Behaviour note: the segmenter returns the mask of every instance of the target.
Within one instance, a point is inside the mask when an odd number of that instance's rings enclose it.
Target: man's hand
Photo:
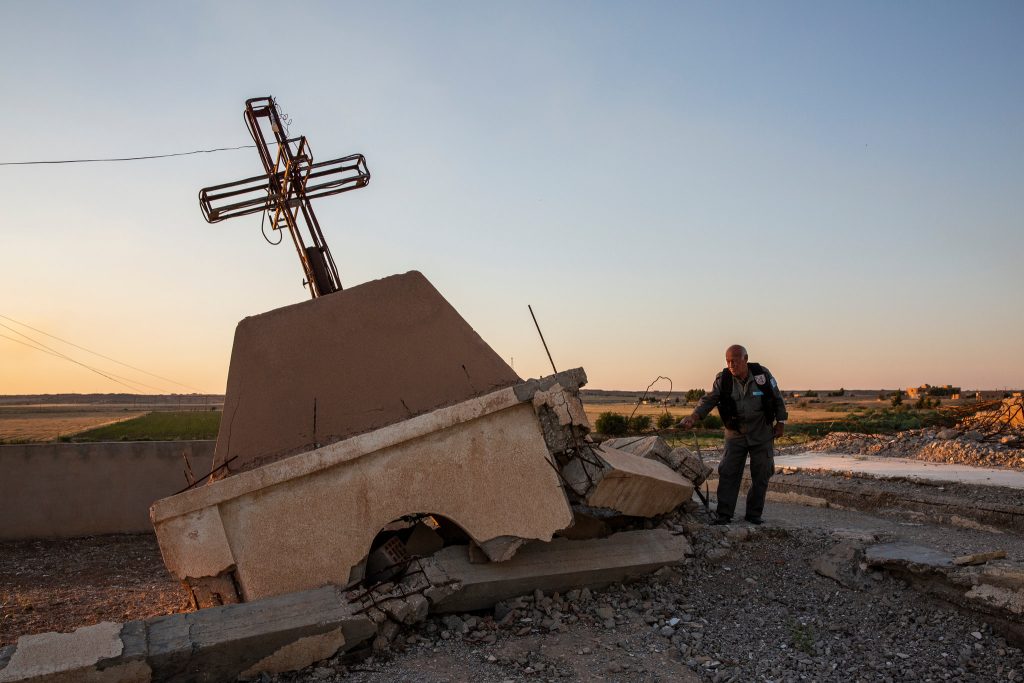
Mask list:
[[[785,428],[785,424],[780,422],[775,424],[773,430],[775,438],[779,438],[783,436]]]
[[[678,425],[686,429],[691,429],[696,422],[696,418],[692,415],[685,418],[678,423]]]

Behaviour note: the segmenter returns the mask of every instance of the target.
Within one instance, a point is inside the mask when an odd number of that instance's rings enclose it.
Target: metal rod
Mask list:
[[[547,345],[540,328],[535,315],[532,310],[532,306],[528,304],[528,308],[530,312],[541,340],[550,362],[554,373],[557,374],[557,370],[554,363]]]

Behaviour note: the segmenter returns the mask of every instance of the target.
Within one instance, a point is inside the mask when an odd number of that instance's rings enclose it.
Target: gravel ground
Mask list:
[[[882,573],[873,573],[870,587],[862,592],[849,589],[815,573],[811,564],[850,531],[871,532],[881,541],[911,541],[958,554],[1004,548],[1012,559],[1024,559],[1024,540],[1017,535],[906,522],[897,517],[771,503],[763,528],[739,524],[713,528],[692,517],[678,517],[673,523],[689,529],[697,556],[685,567],[630,585],[558,595],[530,595],[498,606],[494,612],[436,617],[406,633],[395,652],[346,667],[340,660],[272,679],[281,682],[343,679],[363,683],[391,681],[527,681],[532,680],[693,681],[1024,681],[1024,654],[996,634],[980,619],[916,592]]]
[[[1009,645],[978,618],[926,597],[879,572],[867,590],[855,592],[813,572],[811,563],[836,543],[836,530],[868,531],[882,541],[903,540],[939,548],[956,555],[1003,548],[1012,560],[1024,561],[1024,540],[1018,535],[913,522],[897,511],[869,513],[769,503],[764,528],[740,524],[711,528],[698,518],[682,515],[666,523],[691,535],[696,555],[687,565],[631,585],[557,595],[528,595],[481,614],[436,616],[403,634],[394,652],[355,663],[336,660],[271,679],[278,682],[347,680],[370,683],[389,681],[843,681],[1024,681],[1024,652]],[[187,609],[185,592],[167,575],[152,536],[116,536],[73,540],[0,544],[0,599],[3,609],[0,643],[11,643],[18,634],[67,629],[99,621],[135,619]]]
[[[0,543],[0,646],[14,643],[19,636],[52,631],[71,631],[78,627],[106,621],[127,621],[189,610],[188,596],[180,584],[169,575],[164,565],[154,536],[150,534],[84,537],[76,539],[42,540]]]

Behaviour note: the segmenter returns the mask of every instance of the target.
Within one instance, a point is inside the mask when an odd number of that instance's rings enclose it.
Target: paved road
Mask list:
[[[871,513],[846,509],[810,507],[769,501],[766,505],[764,517],[768,525],[789,528],[817,529],[826,531],[847,530],[869,532],[876,534],[881,542],[899,541],[937,548],[955,556],[995,550],[1006,550],[1008,559],[1024,562],[1024,537],[1014,533],[983,530],[918,521],[922,517],[895,510],[887,510]],[[745,500],[741,497],[737,507],[740,512],[744,509]]]
[[[961,482],[971,484],[994,485],[1024,490],[1024,472],[1016,470],[976,467],[965,465],[930,462],[910,459],[870,456],[815,453],[776,455],[775,466],[796,469],[825,470],[862,473],[886,477],[899,477]]]

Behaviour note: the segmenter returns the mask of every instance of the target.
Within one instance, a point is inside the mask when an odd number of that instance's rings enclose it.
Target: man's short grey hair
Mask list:
[[[741,351],[744,357],[748,357],[748,352],[744,346],[737,344],[735,344],[726,349],[726,353],[733,349],[737,349]]]

